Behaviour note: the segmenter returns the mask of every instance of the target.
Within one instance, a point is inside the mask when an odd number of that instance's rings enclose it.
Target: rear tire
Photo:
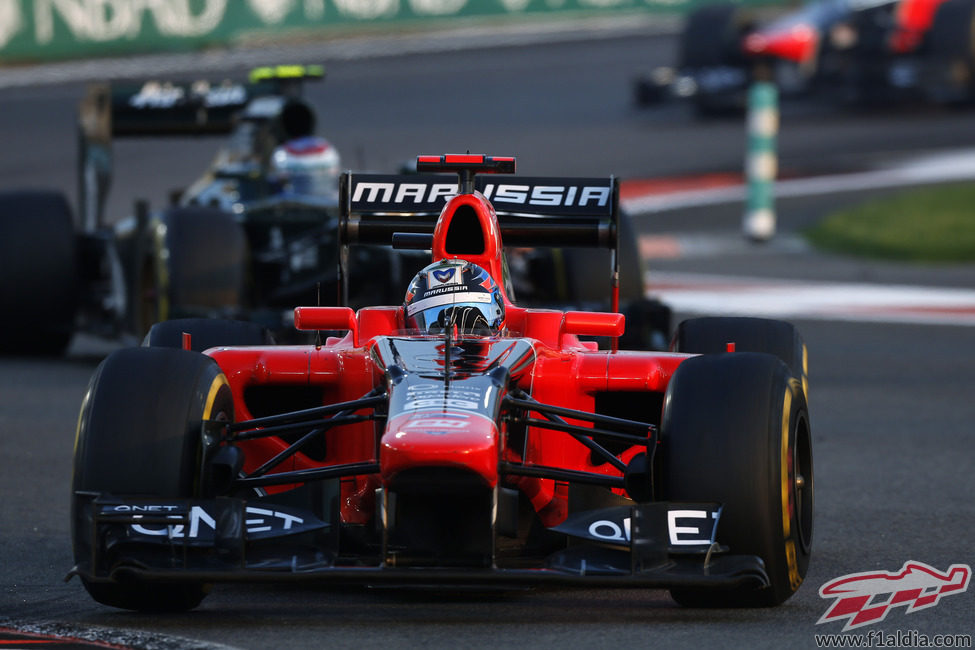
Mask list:
[[[975,0],[949,0],[938,6],[931,26],[922,45],[922,57],[927,67],[922,74],[922,85],[929,98],[937,103],[958,105],[971,103],[975,96]]]
[[[150,348],[125,348],[110,355],[99,366],[90,383],[79,418],[72,485],[72,540],[76,563],[89,562],[93,553],[83,520],[87,499],[78,492],[168,498],[188,498],[200,495],[202,458],[201,421],[208,419],[233,418],[233,399],[225,377],[213,359],[197,353],[181,350]],[[84,586],[96,601],[115,607],[144,611],[181,611],[197,607],[209,590],[203,583],[147,583],[134,579],[112,582],[83,580]],[[108,572],[125,564],[121,558],[108,557]]]
[[[637,239],[632,220],[626,212],[620,215],[619,257],[620,271],[620,311],[626,316],[626,329],[619,341],[620,349],[637,350],[665,349],[670,334],[671,320],[671,309],[658,300],[646,298],[643,268],[637,245]],[[611,256],[606,250],[576,248],[563,248],[552,253],[561,256],[557,267],[565,273],[567,293],[563,302],[577,308],[606,310],[610,309]],[[597,269],[605,269],[603,274]]]
[[[73,334],[77,307],[77,243],[71,211],[64,196],[56,192],[38,191],[0,193],[0,278],[4,278],[0,285],[0,353],[61,355],[65,351]]]
[[[189,334],[191,338],[191,350],[198,352],[220,346],[266,346],[275,344],[274,338],[266,327],[256,323],[223,319],[190,318],[171,320],[157,323],[151,327],[143,342],[144,347],[182,348],[183,333]]]
[[[720,502],[725,505],[718,525],[717,542],[728,546],[732,554],[755,555],[763,559],[771,584],[765,588],[743,587],[729,590],[671,589],[672,597],[681,605],[699,607],[752,607],[780,605],[796,591],[806,575],[811,550],[813,503],[813,470],[809,415],[802,387],[783,362],[768,354],[740,353],[725,355],[701,356],[685,360],[677,369],[668,387],[661,426],[663,453],[663,498],[676,502]]]
[[[140,282],[140,309],[147,314],[144,324],[176,318],[195,317],[234,316],[242,313],[245,307],[248,246],[244,230],[232,215],[217,209],[200,207],[179,207],[167,211],[155,233],[158,242],[152,260],[146,260],[142,265],[144,281]]]
[[[596,304],[609,306],[611,271],[611,255],[606,249],[568,247],[560,249],[562,257],[562,268],[567,279],[567,294],[564,301],[576,305]],[[636,234],[630,215],[621,212],[619,230],[620,302],[624,303],[643,299],[645,292],[642,261],[638,251]]]
[[[741,50],[741,38],[749,26],[739,7],[732,3],[716,3],[702,6],[689,14],[681,34],[679,43],[678,68],[692,67],[706,67],[745,64],[745,58]]]
[[[750,64],[742,52],[741,43],[750,26],[749,21],[740,8],[731,2],[701,6],[692,12],[688,17],[680,37],[677,69],[682,71],[732,68],[740,70],[743,75],[750,76]],[[704,90],[696,93],[693,98],[696,113],[703,117],[709,117],[740,114],[745,108],[742,92],[719,92]]]
[[[781,359],[801,382],[804,394],[808,395],[808,358],[807,349],[801,334],[793,324],[780,320],[745,317],[704,317],[685,320],[680,323],[674,335],[671,345],[673,351],[700,354],[715,354],[727,352],[728,343],[733,343],[736,352],[760,352],[770,354]]]

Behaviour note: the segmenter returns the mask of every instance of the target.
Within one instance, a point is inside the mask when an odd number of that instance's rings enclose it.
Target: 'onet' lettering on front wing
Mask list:
[[[239,500],[222,500],[191,502],[168,501],[103,503],[98,506],[98,520],[103,523],[116,523],[124,525],[129,539],[148,542],[167,542],[175,540],[204,545],[212,543],[219,537],[243,537],[249,541],[293,535],[322,529],[328,526],[307,512],[278,504],[245,505]]]

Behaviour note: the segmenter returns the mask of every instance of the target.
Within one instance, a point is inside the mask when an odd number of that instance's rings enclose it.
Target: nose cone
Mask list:
[[[754,32],[746,37],[743,47],[746,53],[752,56],[769,56],[787,60],[800,64],[811,62],[815,55],[818,45],[818,33],[812,26],[805,24],[797,24],[784,29]]]
[[[498,480],[498,464],[500,452],[498,444],[498,430],[494,421],[476,413],[470,413],[431,410],[406,413],[391,419],[381,440],[380,457],[380,470],[383,482],[388,485],[402,471],[423,468],[448,468],[466,470],[481,478],[487,487],[494,487]]]

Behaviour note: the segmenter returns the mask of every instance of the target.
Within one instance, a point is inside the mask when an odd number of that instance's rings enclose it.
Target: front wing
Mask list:
[[[162,582],[317,582],[539,586],[544,585],[663,588],[683,587],[722,588],[767,586],[769,582],[762,559],[753,555],[733,555],[714,541],[721,509],[718,504],[656,503],[614,507],[574,514],[552,530],[572,538],[572,543],[535,565],[503,565],[481,568],[455,567],[396,567],[383,563],[381,553],[354,556],[340,552],[339,528],[301,508],[257,499],[220,498],[200,500],[120,499],[85,493],[75,521],[89,547],[78,549],[78,562],[67,578],[77,575],[92,583],[131,579]]]

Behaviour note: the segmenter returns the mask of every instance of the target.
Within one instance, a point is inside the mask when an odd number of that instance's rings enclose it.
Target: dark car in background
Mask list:
[[[675,67],[654,70],[636,79],[634,91],[637,105],[650,105],[672,97],[690,100],[701,115],[740,110],[745,106],[747,88],[758,78],[775,81],[784,95],[823,95],[848,103],[884,103],[914,101],[957,104],[975,99],[975,0],[812,0],[791,12],[781,13],[745,8],[733,3],[707,4],[690,13],[680,37]]]
[[[255,69],[247,80],[116,83],[91,85],[79,108],[78,224],[67,199],[59,192],[40,190],[0,191],[0,308],[6,316],[0,326],[0,338],[7,353],[61,354],[78,330],[111,339],[142,339],[153,323],[181,318],[228,318],[248,322],[286,339],[294,335],[291,312],[295,304],[351,305],[400,303],[402,281],[430,261],[429,251],[390,249],[388,245],[346,247],[338,236],[340,156],[330,142],[318,135],[315,109],[303,96],[304,84],[324,78],[321,66],[276,66]],[[139,198],[130,216],[104,214],[113,175],[112,146],[114,138],[184,136],[188,135],[225,135],[208,169],[186,188],[172,193],[169,204],[158,209]],[[593,267],[610,268],[607,250],[521,248],[510,250],[512,288],[524,304],[596,309],[607,308],[604,286],[593,287]],[[669,309],[645,296],[642,269],[628,217],[621,216],[621,309],[632,321],[626,345],[642,348],[665,346],[669,333]],[[354,272],[343,284],[338,273],[341,256]]]
[[[254,70],[247,81],[140,82],[90,85],[79,109],[78,224],[66,198],[60,192],[40,190],[0,192],[0,274],[4,279],[0,305],[9,316],[1,326],[8,342],[18,348],[57,353],[63,350],[76,330],[111,338],[143,335],[154,322],[175,317],[222,315],[274,324],[276,307],[330,290],[326,299],[335,300],[335,233],[340,157],[327,141],[315,135],[315,110],[301,97],[304,82],[323,78],[321,67],[283,66]],[[122,137],[159,137],[188,135],[227,135],[210,165],[195,182],[171,195],[169,205],[153,210],[145,199],[137,199],[131,216],[105,215],[105,203],[113,178],[113,140]]]

